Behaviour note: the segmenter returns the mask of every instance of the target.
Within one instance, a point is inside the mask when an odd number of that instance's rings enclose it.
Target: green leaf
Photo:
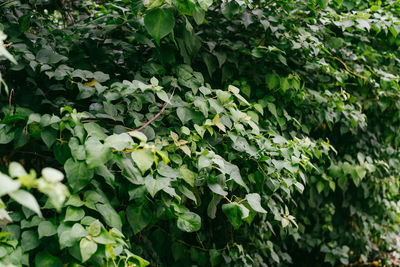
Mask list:
[[[94,237],[99,235],[101,231],[102,227],[100,222],[98,221],[100,220],[96,220],[92,222],[89,227],[89,234]]]
[[[129,134],[125,133],[121,133],[123,134],[114,134],[110,136],[105,139],[105,146],[113,148],[117,150],[121,151],[128,148],[131,148],[134,142],[133,141]]]
[[[187,15],[191,15],[193,11],[195,6],[193,2],[190,0],[173,0],[173,4],[176,9],[181,13]]]
[[[246,199],[251,208],[255,211],[262,213],[267,213],[267,212],[261,205],[261,198],[259,194],[257,193],[251,193],[253,194],[248,194],[246,195]]]
[[[179,168],[180,175],[184,178],[183,179],[184,181],[193,187],[194,187],[194,181],[195,181],[197,177],[196,173],[195,173],[188,169],[186,165],[184,165]]]
[[[100,234],[94,237],[93,238],[94,241],[99,244],[115,244],[116,242],[115,238],[108,232],[104,229],[101,229]]]
[[[51,254],[46,250],[47,251],[42,251],[36,254],[35,259],[35,267],[42,267],[46,266],[50,267],[62,267],[62,263],[60,259],[59,258],[54,256]]]
[[[96,204],[96,207],[98,211],[103,217],[105,221],[106,224],[119,230],[121,230],[122,226],[122,222],[120,217],[113,207],[109,204]]]
[[[197,0],[197,1],[201,8],[205,11],[207,11],[210,6],[212,5],[213,1],[214,0]]]
[[[155,179],[151,176],[147,176],[145,180],[145,185],[147,190],[153,198],[157,192],[165,188],[169,185],[170,181],[168,178],[159,178]]]
[[[153,164],[154,160],[154,155],[152,151],[148,149],[144,148],[145,149],[136,150],[131,153],[131,157],[143,174],[148,170],[150,169]]]
[[[208,183],[208,186],[210,190],[216,194],[223,196],[229,195],[228,194],[228,192],[223,190],[222,186],[220,184],[216,183]]]
[[[139,205],[132,205],[128,207],[126,212],[127,218],[128,221],[135,235],[141,231],[151,222],[152,216],[152,212],[150,208],[149,208],[147,204],[143,204]]]
[[[77,240],[79,240],[84,237],[88,235],[89,234],[87,230],[79,223],[75,223],[72,228],[71,231],[71,235]]]
[[[21,182],[17,180],[14,180],[7,176],[8,175],[2,174],[0,171],[0,197],[4,195],[8,194],[19,189],[21,185]]]
[[[147,142],[147,136],[141,132],[137,131],[132,131],[127,133],[129,134],[129,135],[136,138],[141,141],[145,143]]]
[[[145,27],[148,32],[156,41],[159,46],[160,44],[160,39],[171,33],[173,29],[175,24],[175,20],[173,12],[171,10],[164,8],[158,8],[152,10],[144,16],[144,23]]]
[[[69,185],[71,186],[74,192],[77,192],[84,188],[90,181],[92,178],[94,174],[94,170],[93,169],[89,169],[86,163],[82,161],[76,161],[71,158],[65,162],[64,167]]]
[[[55,143],[57,136],[57,132],[54,130],[42,130],[41,134],[41,138],[48,148],[52,148],[50,147]]]
[[[70,206],[68,206],[66,212],[65,218],[64,221],[80,221],[85,215],[85,213],[83,209],[81,208]]]
[[[97,244],[93,241],[86,238],[83,238],[80,243],[80,250],[82,258],[82,262],[86,262],[97,250]]]
[[[53,224],[52,222],[48,221],[43,221],[39,224],[38,229],[39,238],[51,236],[56,234],[57,233],[57,229],[56,228]]]
[[[34,196],[28,192],[24,190],[19,190],[9,193],[9,194],[11,198],[12,198],[19,203],[24,206],[38,214],[40,216],[42,216],[39,205],[36,200]]]
[[[99,140],[104,140],[107,136],[104,132],[104,130],[97,124],[93,122],[89,122],[84,124],[84,127],[88,135],[88,137],[92,136],[97,138]]]
[[[183,231],[188,232],[194,232],[200,230],[201,226],[201,217],[195,213],[191,212],[186,212],[178,214],[177,227]]]
[[[242,219],[243,213],[241,208],[239,204],[234,202],[226,204],[224,204],[222,206],[222,210],[227,217],[229,222],[230,222],[235,229],[238,229],[242,223]]]
[[[272,90],[276,88],[280,85],[280,79],[278,75],[269,73],[271,74],[269,74],[266,75],[266,83],[269,89]]]
[[[38,236],[36,231],[24,231],[21,236],[21,247],[23,252],[26,252],[34,249],[40,245],[40,240],[39,242]]]
[[[91,169],[102,165],[106,163],[110,160],[112,156],[111,149],[107,146],[103,145],[98,139],[94,137],[90,137],[85,143],[85,148],[87,153],[86,158],[86,162],[89,169]]]
[[[324,183],[320,181],[318,181],[317,184],[317,189],[318,193],[321,193],[324,189]]]

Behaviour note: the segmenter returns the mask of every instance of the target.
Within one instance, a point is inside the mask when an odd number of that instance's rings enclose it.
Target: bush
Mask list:
[[[0,28],[8,37],[1,33],[2,76],[0,136],[1,171],[11,175],[0,174],[0,222],[0,263],[7,265],[63,266],[67,265],[104,266],[252,266],[285,265],[315,266],[347,264],[395,264],[400,256],[398,191],[399,187],[399,77],[396,72],[399,65],[398,39],[400,6],[397,1],[322,0],[274,1],[212,1],[208,0],[140,1],[59,1],[7,1],[0,5]],[[24,169],[19,163],[33,171],[14,176],[14,168]],[[67,183],[61,184],[61,171],[65,173]],[[2,191],[6,183],[17,187]],[[36,179],[36,171],[42,170],[42,178]],[[23,197],[17,198],[14,192],[25,192]],[[21,184],[26,190],[17,191]]]

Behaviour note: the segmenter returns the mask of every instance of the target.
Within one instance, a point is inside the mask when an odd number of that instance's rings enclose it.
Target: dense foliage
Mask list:
[[[0,266],[220,266],[319,266],[346,264],[396,264],[400,256],[399,153],[400,138],[399,65],[400,4],[396,1],[330,0],[221,1],[203,0],[147,0],[83,1],[13,0],[0,3],[0,90]]]

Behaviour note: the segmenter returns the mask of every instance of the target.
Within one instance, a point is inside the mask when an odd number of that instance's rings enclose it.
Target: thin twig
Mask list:
[[[11,43],[3,44],[4,49],[5,48],[7,48],[12,45],[13,45],[13,42],[9,42]]]
[[[362,79],[367,79],[366,77],[361,75],[357,73],[356,73],[349,68],[343,60],[337,57],[333,56],[328,56],[328,57],[336,60],[343,64],[343,65],[348,72]]]
[[[11,112],[12,103],[13,101],[12,101],[14,98],[14,114],[16,113],[15,97],[15,90],[13,89],[11,89],[9,97],[9,114],[12,115],[13,115]]]
[[[205,248],[202,242],[198,233],[197,231],[196,234],[196,235],[199,241],[199,243],[200,243],[202,248],[205,249]]]
[[[166,101],[165,103],[159,113],[158,113],[152,118],[142,126],[140,128],[136,129],[134,129],[126,127],[125,128],[132,131],[140,131],[144,129],[146,127],[162,114],[170,102],[174,94],[175,90],[175,88],[174,88],[170,97],[167,103]]]
[[[14,2],[16,0],[10,0],[0,3],[0,7],[1,7],[7,4]]]

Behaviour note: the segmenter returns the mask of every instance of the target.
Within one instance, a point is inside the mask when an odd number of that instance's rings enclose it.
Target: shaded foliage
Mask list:
[[[0,261],[16,265],[59,266],[66,264],[138,266],[152,265],[167,266],[246,266],[289,265],[319,266],[379,261],[390,265],[398,259],[398,234],[399,144],[398,59],[399,5],[397,1],[320,0],[314,1],[213,1],[209,0],[143,1],[98,1],[68,2],[38,1],[12,1],[0,7],[0,29],[8,36],[2,50],[2,78],[0,136],[1,172],[12,173],[12,160],[38,171],[48,166],[65,172],[67,186],[71,194],[61,208],[31,189],[41,209],[16,205],[13,195],[3,197],[0,216],[3,222],[0,242]],[[11,175],[15,180],[24,183],[23,175]]]

